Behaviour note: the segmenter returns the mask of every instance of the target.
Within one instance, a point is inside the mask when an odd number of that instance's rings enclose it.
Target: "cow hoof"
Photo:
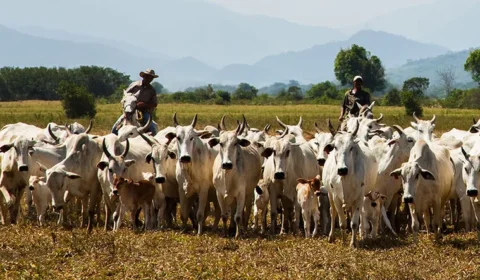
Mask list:
[[[335,237],[333,235],[329,235],[328,240],[329,243],[334,243],[335,241]]]

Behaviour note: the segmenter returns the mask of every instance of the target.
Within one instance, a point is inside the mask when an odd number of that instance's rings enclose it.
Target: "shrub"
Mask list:
[[[73,83],[65,81],[61,81],[57,89],[57,94],[62,97],[62,105],[64,109],[65,113],[68,118],[72,118],[87,117],[93,118],[96,114],[96,108],[95,99],[93,95],[87,91],[85,87],[78,86]]]
[[[385,96],[382,103],[386,106],[397,106],[401,105],[401,100],[400,91],[396,89],[393,89],[389,91]]]
[[[417,117],[421,117],[423,114],[423,109],[420,104],[420,102],[415,96],[412,92],[402,92],[402,103],[404,104],[405,108],[406,115],[412,115],[414,111],[415,112]]]

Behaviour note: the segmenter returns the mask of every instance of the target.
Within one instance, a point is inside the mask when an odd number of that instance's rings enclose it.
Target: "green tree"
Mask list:
[[[428,89],[429,85],[429,80],[428,78],[420,77],[414,77],[404,81],[404,82],[402,90],[405,92],[410,92],[413,94],[415,98],[420,100],[424,98],[424,92]]]
[[[221,100],[225,103],[229,103],[231,99],[230,93],[226,91],[222,90],[218,90],[216,93],[216,96],[220,98],[221,98]]]
[[[332,83],[328,81],[320,83],[314,85],[308,90],[307,91],[305,97],[307,99],[317,99],[323,97],[321,96],[325,96],[332,99],[336,99],[338,94],[338,90],[335,84]]]
[[[471,52],[464,65],[464,67],[465,71],[470,72],[472,76],[472,79],[480,85],[480,49],[478,49]]]
[[[251,100],[256,97],[258,90],[253,86],[247,83],[240,83],[232,95],[232,98],[238,100]]]
[[[61,81],[57,89],[57,93],[62,97],[62,105],[64,109],[65,113],[68,118],[74,118],[87,117],[93,118],[96,114],[96,108],[95,99],[93,95],[87,91],[86,87],[78,86],[73,83],[65,81]]]
[[[155,90],[157,94],[159,94],[163,93],[165,89],[163,85],[160,83],[156,81],[155,81],[151,83],[152,86]]]
[[[405,108],[406,115],[410,116],[415,112],[418,117],[424,116],[423,115],[423,110],[417,97],[411,92],[405,91],[407,92],[402,92],[401,95],[402,103],[404,104]]]
[[[342,49],[337,55],[334,64],[334,70],[336,78],[340,81],[342,85],[351,85],[353,78],[357,75],[362,75],[365,85],[374,91],[379,91],[385,88],[385,71],[379,58],[370,54],[366,49],[360,46],[353,44],[350,49]]]
[[[383,105],[388,106],[398,106],[402,104],[402,102],[400,92],[398,89],[395,88],[391,90],[384,96],[384,100]]]

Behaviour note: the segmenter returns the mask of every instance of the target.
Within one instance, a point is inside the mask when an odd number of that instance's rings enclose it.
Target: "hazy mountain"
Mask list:
[[[254,83],[264,85],[279,81],[297,80],[303,83],[314,83],[321,81],[330,80],[334,78],[334,74],[333,70],[335,57],[342,48],[348,48],[353,44],[357,44],[363,46],[374,55],[376,55],[382,60],[384,67],[389,68],[404,64],[410,59],[417,59],[434,56],[446,53],[449,49],[436,45],[419,43],[401,36],[394,35],[383,32],[365,31],[361,31],[351,37],[347,40],[318,45],[302,51],[294,52],[289,52],[266,57],[253,65],[231,65],[220,70],[215,77],[215,82],[226,81],[233,82],[250,81]]]
[[[329,28],[305,26],[278,19],[261,16],[248,16],[235,13],[216,4],[209,3],[203,0],[146,0],[139,2],[120,0],[101,0],[66,1],[62,0],[32,1],[3,1],[2,10],[7,12],[2,14],[1,23],[11,26],[41,26],[47,29],[62,29],[75,34],[107,40],[124,41],[152,52],[158,52],[174,57],[192,56],[211,65],[221,66],[233,63],[252,63],[267,55],[288,50],[299,50],[345,37],[341,32]]]
[[[134,56],[126,52],[106,45],[95,43],[81,43],[62,40],[56,40],[43,38],[22,33],[10,28],[0,25],[0,67],[6,66],[23,67],[33,66],[60,67],[73,67],[83,65],[95,65],[113,68],[130,75],[132,79],[137,79],[139,71],[149,68],[153,68],[160,76],[159,81],[163,83],[166,87],[176,89],[201,82],[208,81],[215,70],[202,62],[193,58],[185,58],[173,60],[164,60],[156,58],[146,58],[138,56]]]
[[[480,46],[480,32],[478,18],[480,11],[480,0],[464,0],[460,1],[452,0],[439,0],[431,4],[425,4],[399,10],[376,18],[368,21],[360,27],[371,29],[384,31],[396,34],[400,34],[419,41],[439,44],[455,50],[460,50],[467,49],[473,46]],[[355,27],[350,28],[355,30]]]
[[[471,50],[464,50],[466,51],[454,52],[430,58],[422,59],[408,62],[408,63],[400,67],[389,69],[387,71],[387,77],[390,82],[399,85],[404,81],[410,78],[418,76],[425,77],[430,79],[430,84],[433,85],[439,81],[437,71],[443,71],[450,68],[455,74],[455,84],[459,86],[474,82],[472,81],[470,73],[464,71],[464,64]]]

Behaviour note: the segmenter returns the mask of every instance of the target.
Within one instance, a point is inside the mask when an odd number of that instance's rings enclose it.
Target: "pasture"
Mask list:
[[[92,234],[88,235],[85,229],[66,230],[54,225],[54,214],[48,219],[49,227],[41,228],[26,218],[23,210],[18,226],[0,226],[0,279],[7,279],[181,279],[354,279],[421,279],[480,278],[480,248],[476,233],[452,233],[444,235],[440,244],[434,242],[433,237],[423,233],[417,245],[412,242],[412,236],[401,233],[398,238],[383,236],[360,249],[352,249],[338,237],[334,244],[329,244],[324,236],[308,240],[290,235],[273,237],[256,234],[249,230],[241,241],[223,237],[218,233],[213,233],[208,226],[206,234],[199,237],[190,232],[183,233],[178,230],[157,231],[144,233],[134,233],[125,223],[118,233],[104,232],[101,226],[95,228]],[[280,128],[274,119],[277,115],[284,123],[297,124],[299,116],[304,116],[304,130],[314,133],[314,120],[326,130],[326,119],[330,118],[336,126],[340,106],[307,105],[265,106],[227,106],[180,104],[168,104],[157,107],[156,120],[161,128],[172,125],[172,114],[177,111],[179,123],[190,123],[195,112],[199,114],[198,127],[217,124],[223,114],[227,115],[226,125],[232,128],[236,125],[235,120],[245,114],[250,126],[260,128],[269,122],[275,129]],[[26,101],[22,102],[0,103],[0,126],[20,121],[44,127],[50,120],[61,124],[67,121],[59,102]],[[435,133],[439,134],[453,128],[468,129],[472,123],[472,118],[480,117],[480,110],[425,109],[425,119],[430,119],[434,113],[437,117]],[[102,135],[110,132],[110,128],[121,112],[120,104],[108,105],[98,105],[93,133]],[[384,113],[384,123],[408,126],[412,118],[404,115],[404,109],[399,107],[375,107],[375,116]],[[75,120],[87,126],[89,120]],[[212,225],[212,219],[207,219],[207,225]]]

